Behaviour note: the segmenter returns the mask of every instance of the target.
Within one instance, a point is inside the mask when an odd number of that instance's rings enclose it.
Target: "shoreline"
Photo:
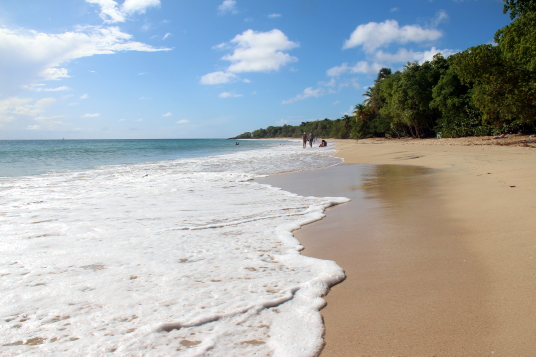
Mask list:
[[[351,202],[327,210],[325,219],[298,229],[293,233],[305,248],[302,253],[317,258],[333,260],[346,271],[347,280],[334,287],[326,297],[327,307],[321,311],[326,326],[324,356],[341,356],[424,355],[447,356],[457,355],[530,356],[536,349],[536,287],[535,206],[536,151],[528,147],[458,143],[468,138],[433,140],[337,140],[337,156],[345,159],[345,164],[325,169],[269,177],[261,181],[303,195],[353,196]]]

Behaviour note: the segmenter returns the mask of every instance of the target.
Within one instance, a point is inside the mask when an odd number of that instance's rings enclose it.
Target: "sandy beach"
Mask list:
[[[326,169],[274,176],[259,180],[302,195],[350,197],[353,201],[327,210],[325,219],[301,228],[293,233],[305,248],[302,253],[309,256],[336,261],[346,272],[347,280],[333,288],[326,297],[327,307],[322,310],[326,328],[323,356],[536,356],[536,150],[527,143],[527,137],[513,137],[505,141],[484,140],[480,138],[405,140],[374,139],[337,141],[338,156],[344,158],[345,164]]]

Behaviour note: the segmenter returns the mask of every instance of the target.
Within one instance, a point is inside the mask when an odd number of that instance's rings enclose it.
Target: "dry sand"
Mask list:
[[[337,148],[347,164],[327,169],[269,177],[261,181],[304,195],[351,197],[352,201],[328,210],[324,219],[293,232],[305,248],[302,254],[335,261],[346,271],[347,279],[332,289],[326,299],[328,305],[322,312],[326,327],[324,356],[536,356],[536,149],[527,146],[525,138],[519,137],[508,146],[505,141],[484,141],[480,138],[427,140],[339,140]]]

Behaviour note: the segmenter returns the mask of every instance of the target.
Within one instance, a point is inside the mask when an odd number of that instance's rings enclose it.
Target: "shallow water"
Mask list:
[[[301,225],[320,219],[326,207],[347,201],[343,198],[304,197],[250,180],[269,174],[331,166],[339,162],[329,149],[304,149],[293,143],[220,155],[134,164],[102,166],[87,170],[70,170],[33,176],[0,178],[0,282],[2,293],[0,297],[0,355],[100,356],[107,353],[125,356],[197,355],[230,356],[247,355],[312,356],[322,347],[323,324],[318,310],[325,304],[321,297],[331,285],[343,279],[344,273],[334,262],[305,257],[298,253],[301,247],[290,232]]]
[[[104,165],[127,164],[209,156],[271,147],[290,144],[289,140],[242,140],[238,141],[222,139],[126,139],[122,140],[0,140],[0,177],[8,177],[32,175],[70,170],[88,169]]]

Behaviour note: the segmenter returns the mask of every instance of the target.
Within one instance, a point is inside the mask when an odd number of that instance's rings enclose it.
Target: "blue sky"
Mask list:
[[[475,45],[492,42],[495,31],[509,23],[509,16],[502,14],[502,0],[414,0],[410,1],[296,0],[1,0],[0,8],[0,139],[62,139],[153,138],[224,138],[272,125],[294,124],[324,118],[336,119],[351,111],[354,105],[362,102],[362,95],[373,82],[380,67],[399,69],[408,61],[425,61],[438,52],[448,55]]]

